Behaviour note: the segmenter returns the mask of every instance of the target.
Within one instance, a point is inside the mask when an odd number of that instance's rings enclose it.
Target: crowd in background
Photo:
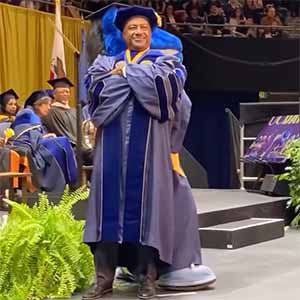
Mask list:
[[[288,19],[292,16],[299,16],[299,1],[267,0],[171,0],[163,1],[143,0],[139,1],[131,0],[126,1],[131,4],[135,3],[147,6],[152,6],[163,18],[166,27],[170,32],[178,33],[220,35],[230,35],[250,37],[273,37],[287,35],[282,29],[278,29],[267,27],[259,29],[252,27],[247,27],[247,25],[256,25],[279,26],[288,25]],[[109,1],[103,1],[107,4]]]
[[[51,13],[55,13],[55,0],[0,0],[0,2],[9,4],[26,8],[38,10]],[[61,12],[63,16],[67,16],[71,17],[80,18],[81,16],[80,7],[82,6],[81,1],[71,0],[61,0],[62,6]]]
[[[225,35],[232,35],[242,37],[274,37],[287,36],[287,32],[279,28],[265,27],[258,29],[251,25],[282,26],[288,25],[288,21],[292,17],[299,17],[300,1],[296,0],[191,0],[125,0],[121,1],[101,0],[62,0],[63,8],[63,15],[78,17],[82,14],[87,15],[88,11],[95,11],[113,2],[120,2],[133,5],[135,4],[152,7],[162,16],[163,23],[166,29],[174,33],[194,34]],[[55,2],[52,0],[0,0],[1,2],[5,2],[25,7],[37,9],[49,12],[54,12],[54,6],[45,2]]]

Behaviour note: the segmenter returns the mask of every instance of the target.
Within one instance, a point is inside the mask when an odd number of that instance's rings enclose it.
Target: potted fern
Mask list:
[[[289,166],[285,167],[285,172],[279,176],[279,180],[285,180],[289,183],[290,195],[290,199],[287,204],[287,207],[294,210],[295,215],[291,223],[291,226],[299,227],[300,223],[300,139],[297,139],[289,141],[282,152],[286,155],[290,162]]]
[[[76,221],[71,212],[72,207],[77,201],[87,199],[88,191],[85,187],[71,193],[67,189],[63,195],[59,204],[55,205],[49,202],[46,194],[40,194],[38,202],[31,208],[25,204],[17,203],[9,200],[5,200],[13,209],[6,222],[1,221],[0,232],[0,300],[37,300],[49,297],[70,297],[74,292],[83,290],[92,283],[93,275],[93,261],[88,247],[82,243],[83,221]]]

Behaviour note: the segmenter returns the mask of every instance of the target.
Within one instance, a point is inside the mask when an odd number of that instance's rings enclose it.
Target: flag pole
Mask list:
[[[51,25],[62,37],[66,43],[73,52],[78,54],[79,56],[80,52],[68,38],[65,34],[58,29],[56,25],[51,19],[49,16],[47,19]]]
[[[74,68],[76,72],[75,73],[77,76],[77,83],[78,83],[76,87],[76,117],[77,123],[76,121],[77,137],[76,149],[77,157],[77,164],[79,175],[79,181],[80,185],[82,183],[83,173],[82,167],[83,165],[83,161],[82,140],[82,107],[81,102],[79,98],[79,91],[80,87],[79,84],[80,80],[79,67],[79,62],[80,56],[79,52],[74,52]]]

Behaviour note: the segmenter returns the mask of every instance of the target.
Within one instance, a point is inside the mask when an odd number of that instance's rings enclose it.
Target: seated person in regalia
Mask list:
[[[76,183],[77,177],[77,167],[74,153],[68,138],[64,136],[58,137],[52,133],[47,133],[43,127],[41,122],[41,118],[49,113],[51,99],[46,90],[39,90],[32,93],[25,102],[24,109],[17,114],[16,118],[11,127],[14,131],[14,136],[9,139],[9,146],[28,156],[31,171],[33,175],[33,182],[36,187],[43,191],[56,192],[61,192],[65,189],[65,184],[72,184]]]

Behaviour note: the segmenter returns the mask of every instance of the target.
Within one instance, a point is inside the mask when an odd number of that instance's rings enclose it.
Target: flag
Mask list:
[[[82,27],[81,32],[81,48],[79,62],[79,78],[78,83],[79,87],[79,100],[83,105],[87,103],[87,91],[84,82],[84,77],[87,72],[88,68],[87,56],[86,41],[86,33],[84,29]]]
[[[50,70],[50,79],[54,79],[64,77],[66,76],[66,70],[65,61],[64,46],[62,32],[61,11],[61,1],[59,0],[55,0],[56,7],[55,18],[55,29],[53,46],[52,51]]]

